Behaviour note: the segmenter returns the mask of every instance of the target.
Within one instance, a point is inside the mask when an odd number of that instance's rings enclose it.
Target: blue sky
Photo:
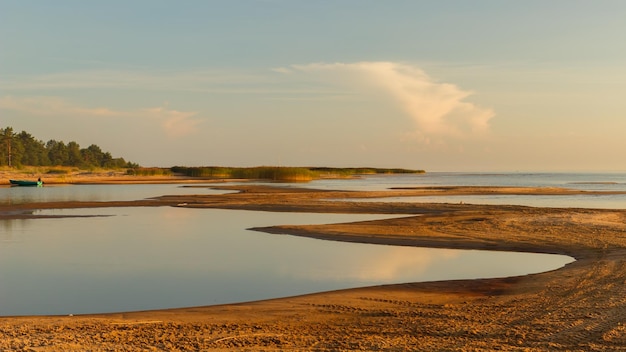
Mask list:
[[[626,91],[626,1],[376,1],[358,0],[312,1],[255,0],[243,1],[4,1],[0,3],[0,125],[28,131],[38,138],[75,141],[84,146],[94,143],[111,153],[146,166],[199,165],[249,166],[264,165],[314,166],[366,166],[420,168],[429,171],[625,171]]]

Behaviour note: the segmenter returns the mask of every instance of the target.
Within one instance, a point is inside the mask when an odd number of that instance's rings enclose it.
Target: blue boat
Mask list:
[[[11,185],[22,186],[42,186],[43,184],[43,182],[39,180],[38,181],[20,180],[9,180]]]

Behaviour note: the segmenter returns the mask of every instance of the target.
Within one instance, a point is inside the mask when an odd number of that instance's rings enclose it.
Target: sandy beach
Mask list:
[[[277,211],[405,214],[400,218],[344,224],[297,226],[273,226],[254,230],[283,235],[304,236],[328,240],[461,249],[479,249],[564,254],[577,260],[560,269],[544,273],[509,278],[410,283],[353,289],[238,304],[124,313],[69,316],[0,317],[0,351],[218,351],[222,350],[269,351],[289,350],[308,351],[401,351],[410,350],[445,351],[626,351],[626,210],[538,208],[507,205],[492,206],[488,205],[326,201],[330,199],[364,198],[395,196],[481,194],[594,194],[590,192],[553,188],[464,187],[409,188],[370,192],[358,191],[330,191],[250,185],[206,185],[238,191],[223,195],[170,196],[149,200],[126,202],[61,202],[0,206],[0,219],[35,218],[31,209],[136,206],[169,206]],[[118,175],[102,175],[71,182],[199,182],[181,178],[172,179],[140,178]]]

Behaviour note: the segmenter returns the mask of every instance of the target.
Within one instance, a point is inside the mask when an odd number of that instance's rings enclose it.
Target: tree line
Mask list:
[[[85,168],[97,167],[108,168],[127,168],[138,167],[138,165],[124,160],[123,158],[113,158],[109,152],[102,151],[99,146],[92,144],[86,148],[81,148],[79,144],[73,141],[66,144],[62,141],[52,140],[45,142],[38,140],[26,131],[15,133],[12,127],[7,127],[3,129],[0,127],[0,165],[13,167],[28,166],[69,166]]]

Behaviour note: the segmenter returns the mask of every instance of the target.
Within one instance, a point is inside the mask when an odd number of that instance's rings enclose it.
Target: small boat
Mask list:
[[[10,184],[20,186],[42,186],[43,184],[43,182],[42,181],[38,181],[20,180],[9,180],[10,182]]]

